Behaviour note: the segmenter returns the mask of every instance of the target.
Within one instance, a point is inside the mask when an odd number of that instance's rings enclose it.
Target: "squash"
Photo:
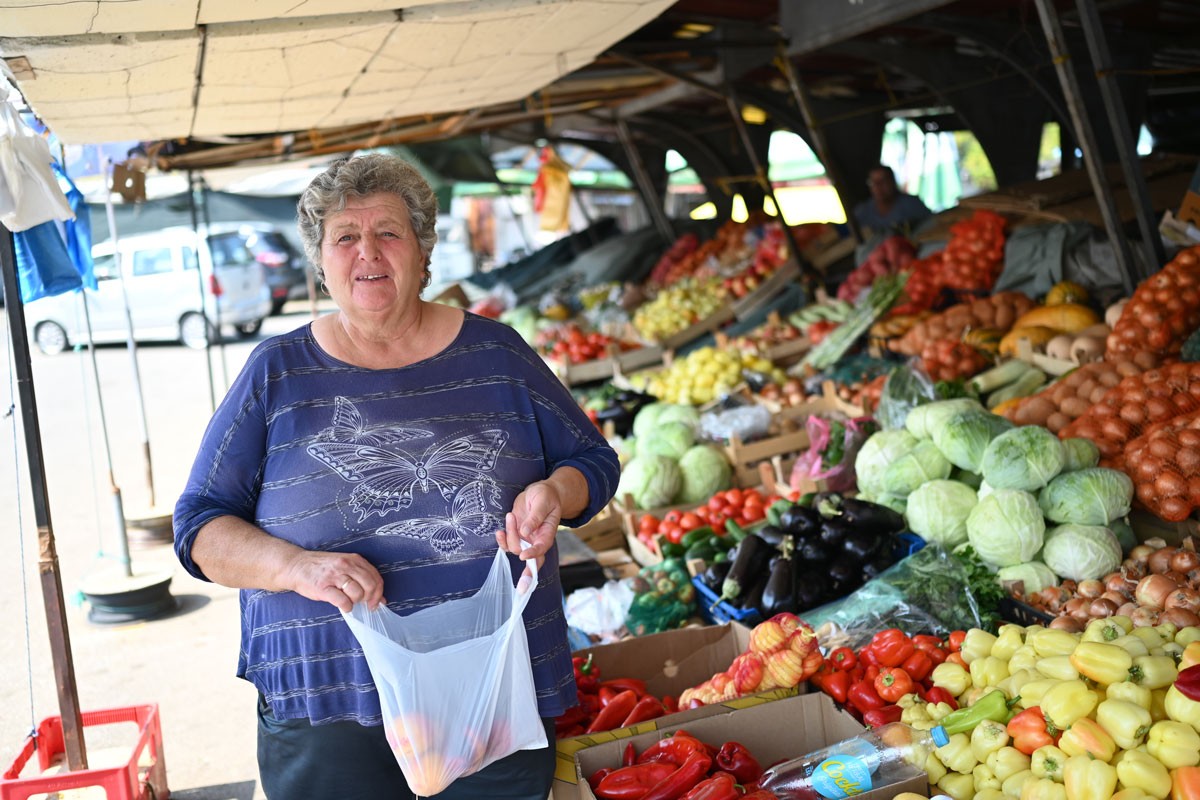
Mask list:
[[[1036,351],[1040,350],[1052,339],[1063,332],[1059,330],[1044,326],[1030,326],[1022,327],[1018,326],[1005,335],[1001,341],[999,347],[1000,354],[1012,357],[1018,357],[1018,341],[1023,338],[1028,339],[1032,348]]]
[[[1067,333],[1077,333],[1101,321],[1098,315],[1089,307],[1073,303],[1065,303],[1060,305],[1038,307],[1022,315],[1014,324],[1014,329],[1030,327],[1044,327]]]
[[[1089,299],[1087,290],[1079,284],[1071,281],[1061,281],[1051,288],[1044,300],[1045,306],[1053,306],[1065,304],[1086,304]]]
[[[1005,332],[995,328],[972,328],[964,332],[962,340],[966,343],[987,354],[996,355],[999,351],[999,346]]]

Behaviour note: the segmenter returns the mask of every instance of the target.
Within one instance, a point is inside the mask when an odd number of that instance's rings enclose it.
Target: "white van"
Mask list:
[[[198,239],[196,232],[187,227],[171,227],[152,233],[120,237],[120,270],[124,280],[118,280],[117,262],[111,240],[93,246],[93,257],[98,288],[40,299],[27,305],[25,312],[32,339],[44,354],[56,354],[73,345],[87,342],[87,328],[82,299],[85,292],[94,342],[102,344],[127,340],[123,282],[136,341],[179,341],[191,348],[203,348],[219,329],[231,328],[242,339],[257,334],[271,310],[271,297],[262,266],[255,258],[240,230],[224,228]],[[197,248],[197,240],[207,244]]]

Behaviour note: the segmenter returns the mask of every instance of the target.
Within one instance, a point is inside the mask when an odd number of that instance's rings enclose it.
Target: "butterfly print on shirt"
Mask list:
[[[335,425],[324,431],[306,448],[307,452],[347,481],[357,484],[350,496],[350,506],[358,515],[359,523],[373,514],[382,515],[411,506],[414,487],[427,493],[434,487],[448,503],[453,499],[460,488],[483,477],[494,468],[499,453],[509,436],[501,429],[452,436],[429,446],[418,456],[397,446],[408,440],[422,437],[410,435],[377,444],[360,443],[354,437],[400,436],[399,431],[430,436],[427,431],[384,426],[374,428],[356,427],[338,425],[339,404],[335,409]],[[352,440],[321,438],[327,434]],[[357,417],[357,411],[349,401],[345,401]]]
[[[500,489],[492,479],[485,478],[462,487],[454,497],[449,517],[435,517],[410,519],[382,526],[377,532],[378,535],[396,535],[425,540],[442,554],[451,554],[461,549],[465,543],[465,533],[488,537],[501,527],[499,515],[491,512],[500,510]]]

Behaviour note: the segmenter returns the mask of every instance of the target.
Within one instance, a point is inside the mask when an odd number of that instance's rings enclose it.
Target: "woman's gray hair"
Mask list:
[[[428,271],[431,252],[436,243],[437,198],[429,184],[413,166],[395,156],[374,153],[336,161],[312,180],[299,199],[297,207],[299,232],[306,256],[313,267],[319,282],[324,280],[321,252],[325,221],[329,215],[344,211],[348,197],[363,197],[384,193],[396,195],[405,205]]]

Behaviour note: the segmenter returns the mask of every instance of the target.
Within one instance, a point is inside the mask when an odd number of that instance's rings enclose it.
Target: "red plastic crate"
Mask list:
[[[136,723],[139,731],[138,738],[128,762],[117,767],[82,770],[49,775],[39,774],[25,778],[18,777],[36,752],[41,774],[65,751],[61,716],[46,717],[38,726],[36,738],[29,737],[12,765],[0,778],[0,800],[26,800],[35,795],[94,786],[104,787],[108,800],[165,800],[170,796],[167,784],[160,719],[157,704],[135,706],[84,712],[81,717],[84,727],[129,722]],[[149,766],[138,766],[145,755]]]

